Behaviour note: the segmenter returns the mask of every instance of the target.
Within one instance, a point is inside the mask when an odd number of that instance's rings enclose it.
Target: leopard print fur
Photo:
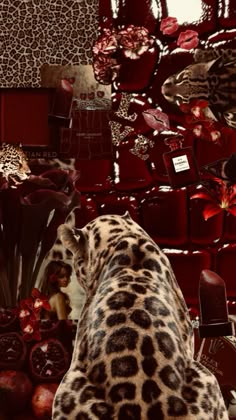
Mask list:
[[[209,103],[208,112],[212,119],[221,120],[227,124],[231,128],[236,128],[236,109],[235,105],[236,97],[235,79],[236,73],[236,50],[230,49],[210,49],[206,50],[196,50],[194,57],[195,62],[177,73],[167,78],[162,87],[162,92],[165,98],[169,102],[178,105],[185,103],[189,103],[193,100],[200,99],[206,99]]]
[[[2,88],[31,87],[41,87],[40,69],[45,63],[53,65],[69,65],[92,64],[92,45],[98,35],[99,9],[99,2],[96,0],[45,0],[19,1],[5,0],[0,3],[1,29],[0,72],[1,75],[0,84]]]
[[[11,144],[3,143],[0,150],[0,173],[1,177],[5,178],[12,188],[13,187],[21,183],[28,178],[31,172],[28,163],[27,158],[25,154],[20,145],[15,145]]]
[[[89,223],[82,229],[72,230],[65,225],[59,226],[59,234],[65,247],[73,253],[75,270],[78,280],[86,292],[87,297],[78,326],[71,366],[60,384],[55,396],[52,416],[53,420],[93,420],[97,419],[112,420],[160,420],[164,419],[207,420],[229,419],[218,383],[214,375],[202,365],[193,359],[193,332],[186,305],[168,260],[164,254],[141,227],[130,218],[129,213],[123,216],[113,215],[101,216]]]

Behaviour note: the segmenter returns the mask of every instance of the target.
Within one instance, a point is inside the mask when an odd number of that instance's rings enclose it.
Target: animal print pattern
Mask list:
[[[79,282],[86,292],[87,297],[78,326],[71,366],[60,384],[55,397],[52,418],[56,420],[93,420],[97,419],[112,420],[161,420],[165,419],[196,420],[212,420],[229,419],[217,380],[213,374],[193,359],[193,332],[186,305],[167,258],[143,229],[130,218],[129,213],[123,216],[113,215],[101,216],[90,222],[82,229],[71,230],[67,225],[60,225],[58,232],[65,247],[74,254],[74,267]]]
[[[54,64],[58,65],[73,64],[92,64],[92,45],[98,34],[98,0],[39,0],[17,1],[5,0],[0,2],[0,21],[1,25],[0,44],[0,87],[40,87],[40,69],[43,64]]]
[[[209,112],[211,117],[216,120],[220,120],[226,123],[230,128],[236,128],[236,108],[235,104],[236,100],[236,50],[228,49],[211,49],[207,50],[197,50],[194,55],[195,63],[188,66],[179,72],[167,78],[162,87],[162,92],[167,101],[174,104],[179,105],[183,103],[189,103],[193,100],[200,99],[206,99],[209,103]]]
[[[20,184],[29,177],[31,171],[28,165],[28,161],[26,156],[20,145],[9,144],[7,143],[2,143],[0,150],[0,176],[6,180],[12,188]]]

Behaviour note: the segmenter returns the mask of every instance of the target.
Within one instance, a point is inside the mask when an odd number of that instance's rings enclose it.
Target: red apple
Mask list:
[[[51,420],[52,412],[52,407],[54,396],[56,392],[58,385],[57,383],[43,383],[36,386],[32,397],[32,409],[34,414],[37,419],[44,420]]]
[[[28,376],[22,371],[8,370],[0,371],[0,401],[1,409],[7,414],[15,414],[21,412],[26,406],[31,396],[33,387],[31,382]]]

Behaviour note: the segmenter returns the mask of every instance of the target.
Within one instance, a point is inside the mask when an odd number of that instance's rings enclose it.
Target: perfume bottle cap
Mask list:
[[[228,312],[226,292],[225,284],[222,278],[217,273],[206,269],[201,272],[199,288],[200,312],[200,318],[199,333],[201,338],[210,337],[225,336],[234,334],[234,327],[233,322],[230,322],[228,318]]]
[[[182,148],[182,144],[184,141],[184,140],[183,136],[179,135],[177,135],[172,137],[166,138],[164,139],[164,143],[169,147],[171,151],[175,150],[180,149]]]

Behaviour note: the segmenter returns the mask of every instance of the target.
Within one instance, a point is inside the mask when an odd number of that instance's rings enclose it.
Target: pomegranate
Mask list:
[[[0,372],[0,395],[1,409],[7,416],[8,419],[10,414],[16,414],[22,411],[26,406],[31,396],[33,387],[31,382],[28,376],[23,371],[11,370],[4,370]]]
[[[52,407],[54,396],[56,392],[58,385],[57,383],[44,383],[37,385],[34,390],[31,403],[33,412],[36,418],[42,420],[50,420],[52,415]]]
[[[25,361],[27,350],[26,345],[21,335],[15,332],[10,332],[8,333],[0,334],[0,369],[21,369]]]
[[[57,338],[59,337],[60,327],[60,322],[56,320],[57,321],[47,319],[43,319],[40,323],[40,331],[42,338],[42,340],[52,337]]]
[[[32,377],[38,382],[59,382],[63,376],[66,372],[69,366],[69,357],[68,353],[63,346],[60,341],[54,338],[52,338],[37,343],[31,348],[30,355],[30,364],[29,366]]]
[[[0,308],[0,333],[10,332],[11,331],[15,331],[19,329],[19,321],[17,317],[17,313],[13,310],[10,308]]]

